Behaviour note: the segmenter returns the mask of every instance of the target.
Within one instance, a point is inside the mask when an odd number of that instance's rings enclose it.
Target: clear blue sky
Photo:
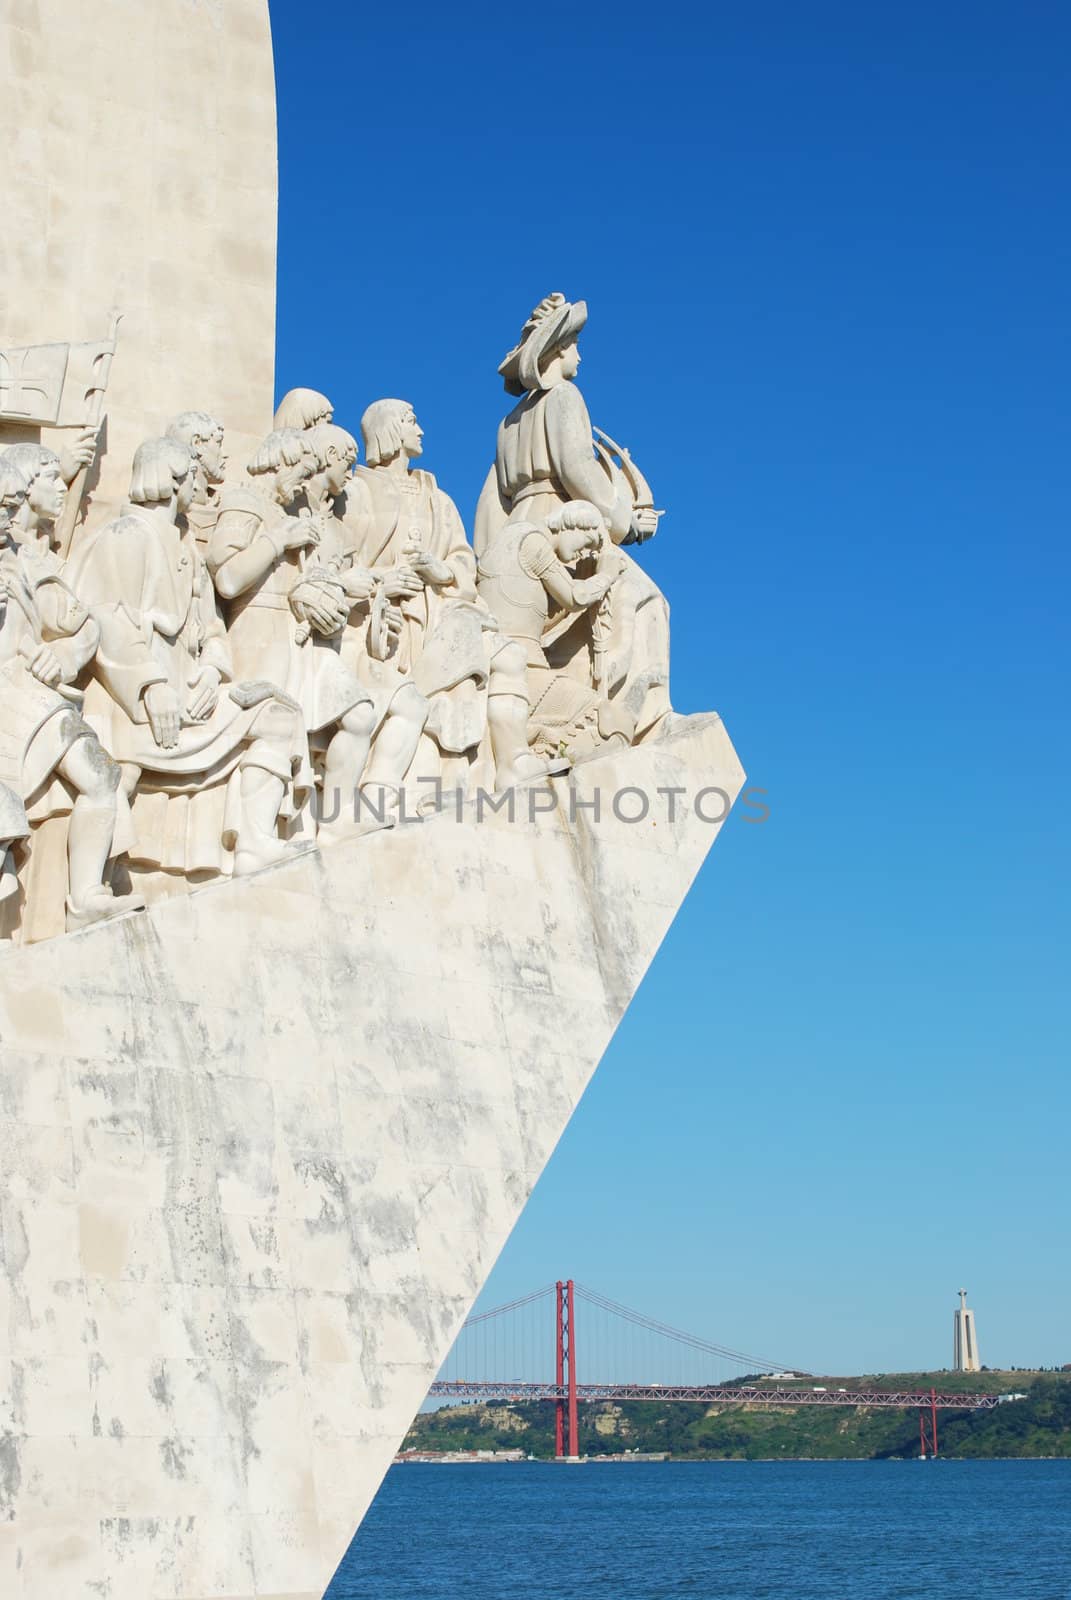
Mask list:
[[[279,89],[281,186],[278,385],[323,388],[351,429],[373,397],[412,400],[427,431],[425,461],[470,518],[506,403],[495,369],[534,302],[553,289],[590,302],[581,382],[595,420],[633,447],[668,514],[643,557],[672,602],[675,705],[720,710],[753,782],[769,790],[769,823],[729,822],[500,1261],[481,1303],[487,1307],[564,1274],[737,1348],[762,1350],[817,1370],[882,1371],[949,1362],[955,1289],[968,1285],[990,1364],[1071,1362],[1069,1219],[1069,506],[1071,15],[1062,3],[756,3],[597,7],[272,2]]]

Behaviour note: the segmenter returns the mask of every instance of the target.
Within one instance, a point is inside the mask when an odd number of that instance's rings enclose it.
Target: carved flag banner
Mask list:
[[[115,322],[106,339],[91,343],[59,343],[0,349],[0,420],[57,427],[83,427],[99,419],[100,398],[106,388],[111,358],[115,350]]]

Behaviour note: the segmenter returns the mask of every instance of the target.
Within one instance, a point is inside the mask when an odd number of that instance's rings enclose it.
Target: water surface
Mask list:
[[[329,1591],[330,1600],[648,1600],[916,1600],[1071,1600],[1071,1461],[940,1461],[754,1463],[750,1462],[559,1466],[547,1464],[393,1467]]]

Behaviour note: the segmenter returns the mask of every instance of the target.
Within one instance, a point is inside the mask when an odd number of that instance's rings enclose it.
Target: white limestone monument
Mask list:
[[[409,400],[372,397],[352,427],[315,388],[292,390],[272,416],[275,202],[274,90],[266,0],[0,0],[9,226],[0,289],[0,1596],[22,1600],[318,1600],[741,787],[743,774],[719,718],[671,710],[668,605],[634,553],[660,526],[651,488],[629,453],[592,423],[576,381],[586,304],[552,293],[534,309],[498,368],[511,398],[470,539],[449,490],[420,465],[424,435]]]
[[[974,1372],[980,1371],[980,1365],[974,1311],[966,1305],[966,1290],[961,1288],[958,1292],[960,1301],[959,1307],[954,1311],[954,1340],[953,1367],[955,1371]]]

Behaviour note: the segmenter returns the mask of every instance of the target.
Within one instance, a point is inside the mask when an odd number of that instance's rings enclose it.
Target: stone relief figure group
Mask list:
[[[369,404],[360,421],[361,444],[335,421],[331,401],[311,389],[291,390],[239,481],[227,475],[223,423],[204,412],[186,412],[135,452],[127,504],[115,520],[84,530],[68,556],[56,549],[55,531],[77,463],[36,444],[15,444],[0,457],[0,933],[24,940],[85,926],[183,886],[251,872],[305,849],[429,813],[449,794],[502,790],[565,770],[607,748],[653,738],[669,712],[668,609],[662,594],[626,550],[655,533],[660,513],[630,455],[592,425],[576,380],[586,306],[554,294],[537,305],[499,370],[516,404],[502,422],[470,543],[456,505],[419,462],[424,437],[411,404],[390,398]]]

